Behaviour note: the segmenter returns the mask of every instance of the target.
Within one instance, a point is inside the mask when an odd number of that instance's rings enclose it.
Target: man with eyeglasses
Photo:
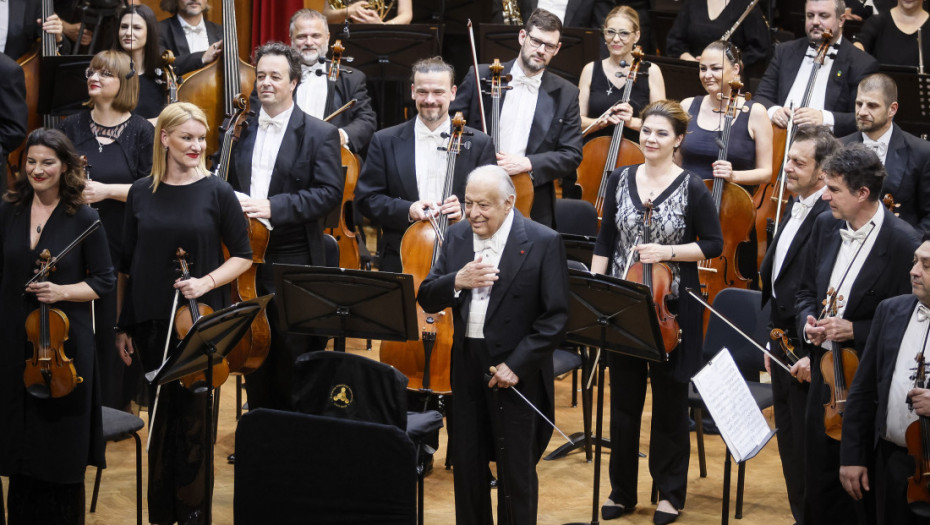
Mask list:
[[[503,64],[503,75],[512,77],[502,95],[499,133],[495,134],[488,120],[488,131],[500,140],[495,145],[497,152],[497,163],[512,176],[528,172],[533,180],[535,194],[530,218],[550,227],[555,227],[555,181],[564,177],[573,177],[582,157],[582,140],[577,86],[545,70],[559,50],[562,24],[557,15],[542,9],[535,9],[517,37],[522,49],[516,58]],[[450,108],[450,112],[463,111],[466,121],[476,128],[481,128],[481,115],[473,67],[459,86],[456,98]],[[490,78],[489,66],[485,64],[478,67],[483,91]],[[484,106],[489,118],[491,113],[491,99],[489,94],[484,94]]]

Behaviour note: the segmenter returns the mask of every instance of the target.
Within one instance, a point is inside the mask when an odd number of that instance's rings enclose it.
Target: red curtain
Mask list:
[[[304,7],[304,0],[254,0],[253,7],[252,41],[253,48],[272,40],[280,41],[285,43],[289,43],[289,21],[294,12]]]

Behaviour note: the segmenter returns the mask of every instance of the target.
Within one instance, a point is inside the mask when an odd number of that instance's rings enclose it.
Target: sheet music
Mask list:
[[[724,348],[692,379],[698,389],[722,436],[733,457],[739,462],[753,455],[756,450],[767,442],[771,433],[768,423],[753,398],[749,389],[728,349]]]

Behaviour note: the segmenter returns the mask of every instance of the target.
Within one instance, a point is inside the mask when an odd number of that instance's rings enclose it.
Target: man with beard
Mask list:
[[[341,143],[357,153],[364,153],[376,128],[376,119],[366,87],[366,75],[360,71],[341,66],[339,77],[333,87],[332,97],[329,97],[330,84],[327,79],[328,68],[324,61],[328,50],[330,34],[325,16],[316,10],[301,9],[292,16],[289,31],[291,46],[299,52],[302,62],[302,78],[296,92],[295,101],[304,112],[321,120],[351,100],[357,100],[353,106],[330,121],[339,128]]]
[[[550,227],[555,227],[555,181],[566,177],[573,181],[582,157],[581,125],[577,86],[545,70],[559,50],[562,24],[557,16],[543,9],[535,9],[529,17],[518,38],[521,48],[518,57],[504,64],[503,75],[510,75],[509,89],[504,90],[500,113],[499,144],[495,144],[497,152],[497,163],[512,176],[522,173],[529,173],[533,180],[535,194],[530,218]],[[452,112],[462,111],[468,121],[480,128],[479,95],[476,91],[475,72],[472,67],[461,84],[459,96],[450,108]],[[479,65],[479,73],[483,85],[490,80],[489,65]],[[484,107],[490,113],[491,99],[489,94],[484,96]]]
[[[826,125],[832,128],[836,136],[842,136],[855,131],[854,90],[864,76],[878,71],[878,62],[842,37],[844,0],[807,0],[805,7],[805,26],[806,36],[779,45],[755,93],[755,98],[766,106],[772,122],[778,127],[787,128],[793,108],[793,125]],[[814,56],[826,30],[832,31],[833,37],[822,67],[817,75],[808,104],[801,106],[814,63]]]
[[[892,122],[898,108],[896,83],[887,75],[878,73],[865,77],[859,85],[856,100],[856,123],[858,131],[841,139],[844,144],[862,143],[874,151],[883,163],[887,174],[882,187],[882,197],[890,194],[895,202],[894,213],[920,231],[930,229],[930,144],[905,131]]]
[[[176,59],[174,67],[177,74],[182,75],[203,67],[217,59],[222,51],[223,37],[222,27],[205,19],[204,14],[209,8],[209,0],[161,0],[160,7],[173,15],[159,23],[159,35],[161,48],[172,51]]]
[[[383,229],[379,250],[381,271],[402,272],[399,253],[401,237],[413,222],[430,220],[443,213],[451,221],[461,220],[466,175],[476,167],[494,163],[494,148],[489,136],[466,126],[461,149],[454,164],[453,181],[446,181],[448,154],[444,149],[448,144],[452,124],[449,115],[449,105],[456,97],[453,68],[438,57],[418,61],[413,67],[411,94],[417,109],[417,117],[407,122],[375,132],[355,190],[355,202],[360,212]],[[448,183],[452,194],[444,197],[443,192]]]

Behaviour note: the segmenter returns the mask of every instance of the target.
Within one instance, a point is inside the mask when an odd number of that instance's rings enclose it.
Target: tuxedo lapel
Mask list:
[[[245,131],[237,144],[234,159],[239,190],[243,193],[250,194],[251,188],[251,173],[252,159],[255,142],[258,129],[257,117],[252,117]]]
[[[851,288],[850,295],[847,299],[844,317],[849,318],[855,315],[856,311],[866,293],[875,288],[875,283],[885,274],[890,262],[890,245],[894,230],[893,217],[890,212],[883,208],[884,220],[881,228],[877,233],[875,242]]]
[[[177,16],[173,16],[170,25],[175,41],[175,43],[178,49],[179,55],[183,55],[190,54],[190,50],[188,44],[184,31]]]
[[[9,3],[8,7],[9,11],[8,19],[9,21],[9,27],[7,37],[6,49],[8,53],[13,46],[11,46],[9,40],[11,36],[20,35],[24,30],[23,22],[25,18],[25,8],[27,0],[14,0]],[[33,35],[27,35],[31,37]]]
[[[891,193],[893,196],[897,194],[907,167],[906,164],[908,157],[908,146],[899,127],[894,125],[887,152],[884,165],[886,173],[886,177],[883,184],[882,193]]]
[[[788,43],[782,44],[786,46],[796,45],[798,49],[786,49],[784,56],[783,63],[779,69],[779,74],[781,77],[779,84],[780,91],[779,96],[779,103],[784,102],[788,96],[796,78],[798,72],[805,57],[807,46],[807,39],[797,39],[797,44]]]
[[[818,293],[818,301],[826,297],[826,293],[831,286],[837,287],[838,283],[831,283],[830,280],[842,241],[841,237],[838,230],[845,225],[845,221],[835,221],[831,227],[825,233],[821,239],[812,239],[818,243],[810,245],[810,249],[822,249],[825,255],[821,261],[817,271],[817,282],[822,284],[817,291]]]
[[[801,224],[796,234],[789,247],[782,265],[782,269],[788,267],[794,259],[801,251],[802,246],[806,246],[809,235],[817,216],[828,208],[827,202],[819,198]],[[783,272],[775,279],[777,280],[783,277],[784,272]],[[790,210],[787,210],[788,216],[790,219]],[[773,244],[777,245],[774,241]]]
[[[305,124],[304,119],[304,113],[294,104],[293,110],[284,133],[271,178],[268,190],[268,196],[275,195],[283,191],[285,179],[289,167],[295,160],[292,155],[295,152],[300,151],[299,145],[303,137]]]
[[[844,39],[840,47],[836,52],[836,56],[830,69],[825,96],[825,106],[829,107],[831,102],[837,100],[840,96],[846,80],[844,75],[848,73],[849,67],[852,61],[852,52],[846,45],[852,46]]]
[[[538,93],[537,102],[529,135],[526,150],[526,154],[536,153],[539,149],[544,141],[548,130],[552,125],[552,121],[556,108],[556,102],[555,98],[560,90],[560,88],[553,86],[551,73],[544,70],[540,87]]]
[[[392,147],[395,164],[395,171],[398,175],[405,191],[406,196],[411,200],[419,200],[419,196],[416,173],[416,162],[415,154],[416,152],[415,119],[419,117],[415,117],[408,122],[392,140]]]
[[[525,229],[522,215],[514,209],[514,218],[510,234],[504,248],[498,268],[499,269],[498,280],[492,288],[486,317],[490,318],[494,313],[516,278],[523,264],[529,256],[533,245],[528,239]]]

